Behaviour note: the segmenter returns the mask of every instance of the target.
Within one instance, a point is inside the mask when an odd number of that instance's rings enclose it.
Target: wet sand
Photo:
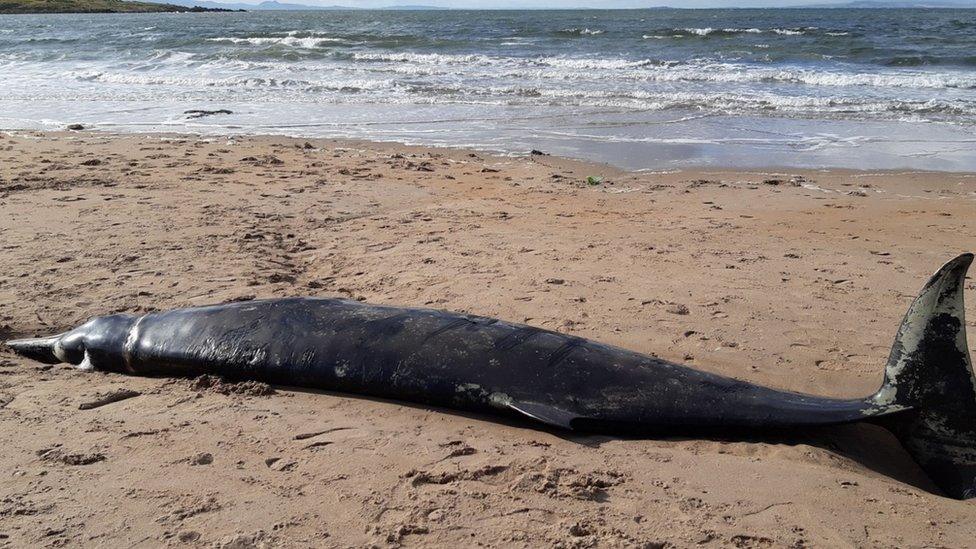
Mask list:
[[[0,135],[0,339],[56,333],[98,315],[294,295],[336,296],[481,314],[563,331],[774,387],[842,397],[864,396],[876,390],[897,324],[928,275],[958,252],[976,250],[976,175],[912,172],[690,170],[640,174],[550,156],[502,157],[468,151],[343,141],[256,137],[227,138],[20,132]],[[0,545],[154,547],[162,544],[229,547],[322,546],[799,547],[966,546],[976,537],[974,504],[941,498],[892,437],[877,427],[856,425],[746,442],[689,439],[631,440],[542,430],[531,424],[340,394],[204,380],[134,378],[31,363],[0,348]],[[140,394],[97,407],[90,404],[122,389]]]

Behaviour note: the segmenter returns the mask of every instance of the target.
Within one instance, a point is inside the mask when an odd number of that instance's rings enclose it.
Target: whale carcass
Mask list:
[[[435,310],[371,305],[343,299],[295,298],[252,301],[166,311],[137,316],[121,314],[96,318],[69,332],[49,337],[6,342],[17,353],[46,362],[67,362],[82,368],[155,376],[187,376],[207,374],[390,398],[465,410],[516,414],[563,429],[610,430],[627,427],[673,431],[703,429],[769,429],[872,421],[890,428],[917,462],[947,494],[961,499],[976,496],[976,383],[966,342],[963,297],[965,274],[974,257],[966,253],[947,263],[930,279],[911,306],[896,335],[881,388],[876,394],[860,399],[833,399],[779,390],[705,372],[632,351],[565,334],[484,317]]]

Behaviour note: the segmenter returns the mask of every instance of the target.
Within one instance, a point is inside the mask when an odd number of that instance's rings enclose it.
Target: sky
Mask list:
[[[502,0],[498,1],[486,0],[418,0],[416,4],[433,5],[456,8],[483,7],[491,6],[496,7],[502,4],[516,8],[520,7],[525,8],[542,6],[549,7],[621,8],[636,7],[665,6],[689,8],[756,7],[782,7],[792,5],[819,3],[845,3],[850,0],[681,0]],[[383,5],[382,0],[350,0],[345,5],[361,5],[365,7],[374,7],[373,4]],[[399,0],[391,3],[414,3],[408,0]]]
[[[534,8],[609,8],[644,8],[654,6],[665,6],[685,8],[785,7],[816,4],[820,5],[848,3],[852,0],[278,0],[279,2],[312,5],[338,5],[359,8],[375,8],[396,5],[421,5],[460,9],[469,8],[501,8],[505,9]],[[954,1],[965,7],[969,2],[976,7],[976,0],[942,0],[943,2]],[[258,3],[262,0],[216,0],[226,2]],[[921,4],[927,0],[916,0]]]

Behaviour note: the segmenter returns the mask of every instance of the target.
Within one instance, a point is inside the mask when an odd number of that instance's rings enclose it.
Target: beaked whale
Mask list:
[[[606,431],[628,426],[671,432],[700,429],[762,430],[873,421],[891,430],[936,484],[950,496],[964,499],[976,496],[976,383],[966,341],[963,298],[965,275],[974,255],[963,254],[945,264],[926,284],[904,318],[889,357],[882,386],[876,394],[861,399],[835,399],[778,390],[701,371],[653,357],[577,337],[485,317],[434,310],[371,305],[342,299],[312,298],[271,299],[174,310],[137,316],[119,314],[96,318],[69,332],[49,337],[7,341],[15,352],[47,363],[68,362],[82,368],[155,376],[187,376],[208,374],[397,399],[464,410],[514,413],[560,428]]]

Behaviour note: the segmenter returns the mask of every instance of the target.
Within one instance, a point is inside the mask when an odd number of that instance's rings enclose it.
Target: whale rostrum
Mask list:
[[[632,428],[672,432],[703,430],[756,430],[837,424],[870,421],[887,427],[940,488],[949,496],[965,499],[976,496],[976,382],[966,342],[963,296],[966,272],[974,257],[965,253],[946,263],[925,285],[899,326],[879,392],[862,399],[836,399],[778,390],[706,372],[598,342],[529,326],[478,316],[426,309],[371,305],[343,299],[293,298],[250,301],[174,310],[137,316],[119,314],[96,318],[75,329],[56,336],[8,341],[7,345],[21,355],[49,363],[66,362],[82,368],[152,376],[188,376],[206,374],[383,397],[463,410],[516,414],[559,428],[604,431]]]

